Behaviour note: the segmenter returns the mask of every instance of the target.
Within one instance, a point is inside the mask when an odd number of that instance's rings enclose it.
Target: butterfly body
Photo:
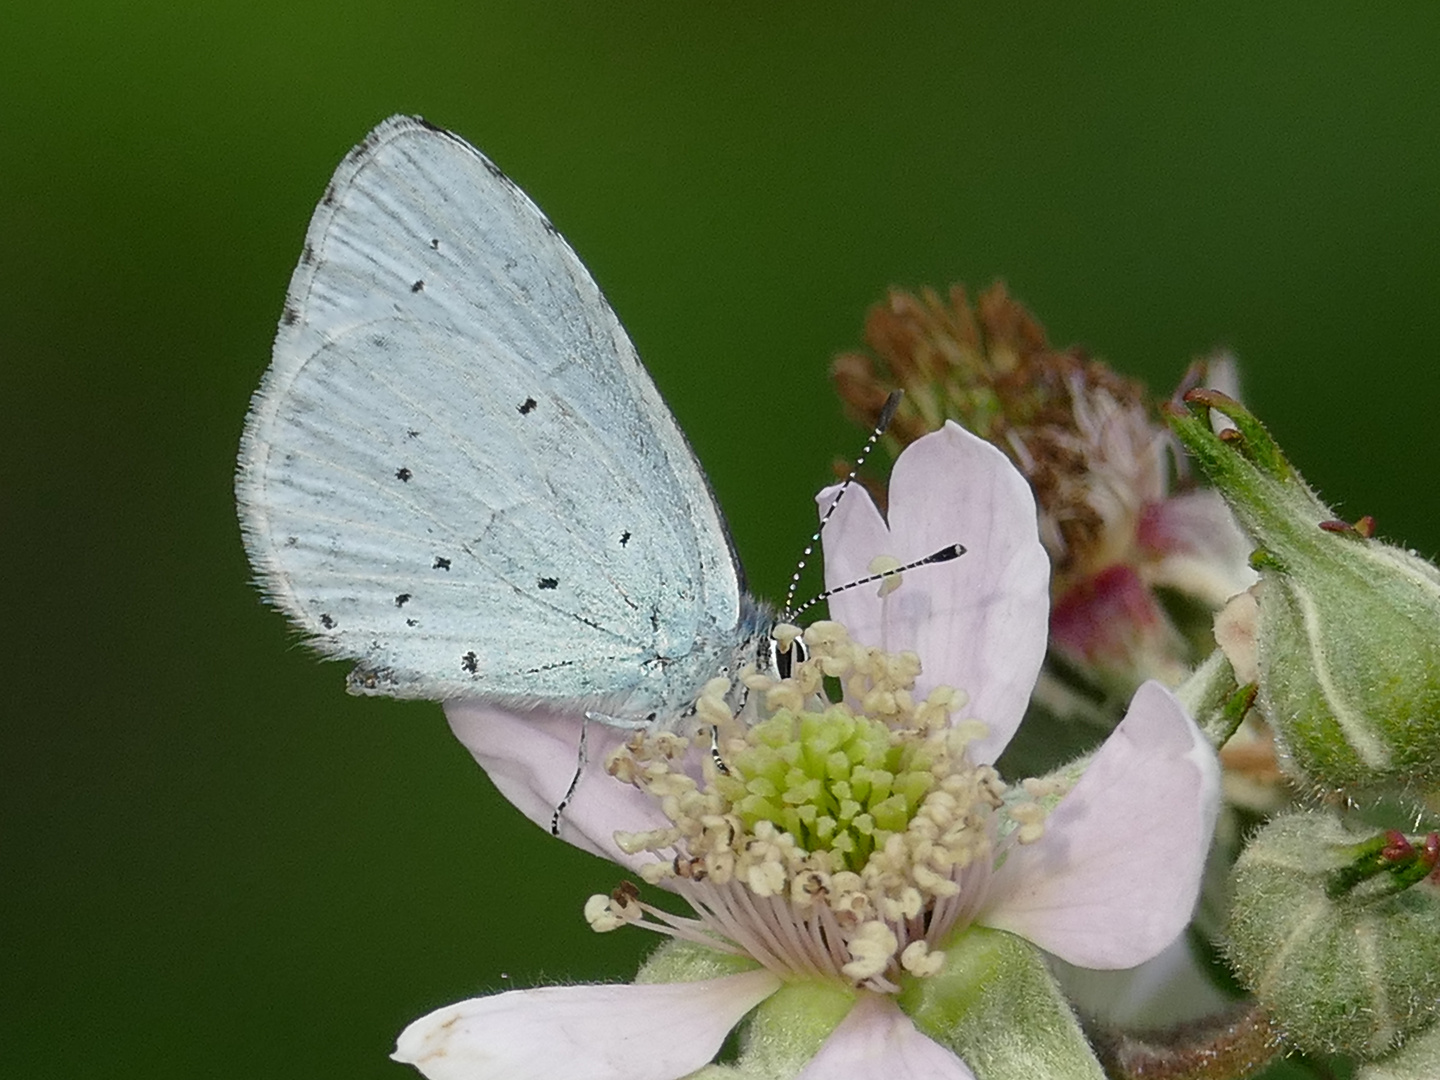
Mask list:
[[[263,591],[324,655],[355,660],[350,690],[408,698],[477,697],[514,706],[576,706],[625,726],[672,726],[707,679],[765,659],[773,617],[744,590],[740,565],[704,474],[617,319],[581,262],[537,207],[491,162],[458,137],[415,118],[395,117],[382,123],[342,162],[315,213],[288,293],[271,366],[254,397],[241,445],[236,487],[245,544]]]

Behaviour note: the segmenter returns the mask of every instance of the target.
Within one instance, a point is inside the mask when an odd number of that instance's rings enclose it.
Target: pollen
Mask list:
[[[741,693],[725,678],[710,681],[696,707],[696,720],[716,732],[716,753],[701,753],[675,734],[637,734],[606,763],[611,775],[655,798],[670,826],[641,833],[617,833],[616,842],[628,853],[652,852],[656,859],[642,866],[641,879],[679,892],[696,911],[691,920],[646,905],[630,890],[590,898],[585,917],[598,932],[635,924],[751,957],[783,977],[827,978],[849,986],[894,993],[901,977],[927,977],[941,970],[945,957],[935,944],[979,909],[994,863],[1009,843],[1031,842],[1043,831],[1043,804],[1023,791],[1009,792],[992,766],[972,763],[967,747],[986,730],[980,721],[952,719],[967,700],[962,692],[942,686],[917,699],[914,685],[921,668],[914,654],[888,654],[853,643],[840,625],[822,621],[803,631],[810,655],[784,680],[747,671],[740,674]],[[844,689],[844,700],[833,701],[824,693],[828,680]]]

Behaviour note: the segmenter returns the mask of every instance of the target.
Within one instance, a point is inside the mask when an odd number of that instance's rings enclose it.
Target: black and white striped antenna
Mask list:
[[[956,543],[942,548],[920,559],[828,589],[806,601],[797,608],[787,611],[787,620],[797,618],[811,608],[837,594],[853,588],[880,581],[919,567],[947,562],[962,556],[967,550],[962,544]]]
[[[894,417],[903,396],[903,390],[896,389],[888,395],[879,417],[853,467],[844,479],[803,551],[788,586],[781,619],[787,622],[824,599],[826,594],[808,601],[797,610],[793,608],[795,594],[802,574],[826,525],[879,439],[888,428]]]

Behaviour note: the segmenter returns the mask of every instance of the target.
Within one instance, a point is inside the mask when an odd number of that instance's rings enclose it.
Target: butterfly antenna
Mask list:
[[[898,389],[891,392],[887,398],[879,417],[853,467],[846,476],[822,517],[816,530],[805,547],[789,582],[782,617],[787,623],[818,602],[820,598],[809,601],[798,610],[793,609],[794,597],[803,572],[824,528],[881,436],[885,433],[893,419],[903,396],[903,391]]]
[[[962,544],[956,543],[940,549],[925,557],[896,568],[864,577],[827,590],[807,601],[798,608],[787,613],[789,618],[796,618],[817,604],[839,593],[857,587],[886,579],[915,568],[952,561],[966,553],[967,549]]]

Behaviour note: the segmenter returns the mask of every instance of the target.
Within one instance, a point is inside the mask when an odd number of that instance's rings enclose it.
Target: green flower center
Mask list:
[[[919,658],[860,646],[836,623],[816,623],[804,631],[811,654],[787,680],[742,672],[745,695],[735,695],[729,678],[713,679],[696,703],[696,725],[713,733],[715,750],[697,754],[689,739],[672,733],[638,734],[606,760],[609,774],[653,797],[669,825],[614,837],[623,851],[655,853],[638,871],[646,883],[671,882],[697,912],[695,921],[669,915],[640,901],[633,886],[590,898],[585,915],[598,932],[636,923],[752,958],[786,977],[827,975],[842,985],[894,994],[902,975],[928,978],[943,969],[944,954],[931,948],[973,911],[976,897],[987,885],[999,837],[1023,843],[1039,837],[1043,810],[1027,798],[1011,802],[994,767],[969,762],[968,745],[985,730],[977,720],[952,720],[965,698],[956,690],[936,686],[920,701],[913,693]],[[823,694],[826,679],[839,681],[847,701],[834,703]]]
[[[757,822],[768,821],[808,852],[830,851],[835,857],[835,867],[859,872],[890,835],[903,833],[936,781],[933,743],[901,739],[883,722],[833,706],[822,711],[781,711],[749,729],[746,748],[729,761],[730,775],[717,777],[714,784],[751,834]]]

